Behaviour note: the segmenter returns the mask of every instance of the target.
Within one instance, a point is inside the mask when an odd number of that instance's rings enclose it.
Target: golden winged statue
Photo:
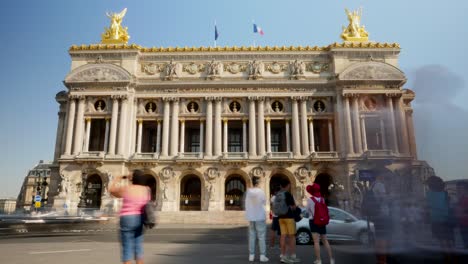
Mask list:
[[[125,15],[127,11],[127,8],[125,8],[119,13],[108,13],[107,11],[106,15],[110,18],[111,22],[111,24],[109,28],[105,28],[105,32],[101,35],[102,38],[101,43],[106,44],[127,44],[130,37],[127,31],[127,27],[122,27],[121,24],[122,20]]]
[[[344,41],[363,42],[367,42],[369,34],[368,33],[365,29],[365,27],[360,25],[362,14],[362,8],[359,9],[351,12],[347,9],[345,9],[345,11],[347,15],[349,23],[347,27],[343,27],[343,31],[341,35],[341,37]]]

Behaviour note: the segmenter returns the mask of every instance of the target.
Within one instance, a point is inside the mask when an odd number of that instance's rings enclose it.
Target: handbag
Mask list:
[[[145,205],[144,207],[143,214],[143,224],[146,228],[151,229],[155,227],[156,225],[156,214],[155,216],[156,210],[155,205],[152,201],[148,201]]]

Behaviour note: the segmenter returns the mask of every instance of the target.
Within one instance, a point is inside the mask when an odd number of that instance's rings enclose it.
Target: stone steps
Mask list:
[[[164,224],[202,224],[235,225],[246,225],[245,212],[243,211],[179,211],[175,212],[165,211],[158,211],[157,215],[159,223]]]

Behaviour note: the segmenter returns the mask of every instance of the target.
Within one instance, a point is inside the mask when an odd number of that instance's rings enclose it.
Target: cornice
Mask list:
[[[359,49],[386,49],[384,48],[400,49],[400,45],[397,43],[362,42],[358,43],[349,42],[339,43],[336,42],[327,46],[304,46],[261,46],[255,47],[251,46],[247,47],[245,46],[237,47],[238,46],[213,47],[145,47],[135,44],[108,44],[72,45],[69,50],[70,52],[79,51],[113,50],[134,50],[146,53],[165,53],[188,52],[268,52],[313,51],[329,51],[335,49],[346,49],[350,48]]]

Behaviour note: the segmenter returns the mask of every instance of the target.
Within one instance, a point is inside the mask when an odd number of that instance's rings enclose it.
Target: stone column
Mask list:
[[[248,119],[244,118],[242,120],[243,132],[242,137],[243,143],[242,141],[243,145],[242,152],[247,152],[247,120]]]
[[[267,117],[266,120],[266,139],[267,153],[271,153],[272,152],[271,147],[271,121],[269,117]]]
[[[115,95],[111,96],[111,97],[113,101],[112,108],[111,128],[109,142],[109,148],[108,153],[111,155],[115,155],[116,143],[117,128],[118,120],[119,104],[119,100],[118,102],[119,97]]]
[[[387,104],[389,111],[389,113],[388,113],[390,121],[392,134],[392,146],[395,153],[399,153],[396,128],[395,119],[394,113],[393,100],[391,96],[387,95]]]
[[[169,132],[170,112],[170,99],[168,98],[164,98],[164,111],[163,124],[162,141],[162,145],[161,156],[166,157],[168,156],[169,136]]]
[[[214,126],[215,130],[214,141],[214,155],[217,156],[221,156],[222,154],[222,123],[221,117],[222,107],[221,102],[222,104],[222,99],[220,98],[216,98],[215,101],[215,111]]]
[[[354,154],[353,139],[352,127],[351,122],[350,106],[349,99],[348,95],[345,95],[345,123],[347,138],[347,144],[348,154]]]
[[[385,130],[384,121],[383,119],[380,119],[380,129],[382,140],[381,138],[382,142],[382,147],[383,149],[387,149],[387,139]]]
[[[204,151],[204,121],[202,118],[200,121],[200,143],[199,143],[200,145],[199,150],[200,148],[199,152],[201,155]]]
[[[156,142],[156,153],[158,153],[159,154],[161,150],[160,151],[161,141],[161,121],[159,118],[157,121],[157,133],[156,137],[157,135]]]
[[[360,97],[356,96],[353,99],[353,111],[354,131],[354,138],[356,139],[355,144],[355,149],[358,154],[360,154],[363,152],[362,149],[362,141],[359,116],[359,98]]]
[[[310,155],[309,148],[309,139],[307,121],[307,99],[305,98],[306,99],[303,98],[301,102],[301,131],[302,147],[302,154],[306,156]]]
[[[343,97],[341,94],[337,94],[337,105],[336,114],[337,118],[335,124],[335,129],[338,133],[339,145],[339,151],[342,155],[346,153],[346,146],[345,141],[346,143],[345,136],[345,119],[343,103]]]
[[[417,152],[415,136],[414,131],[414,126],[412,114],[413,114],[413,110],[411,109],[407,111],[407,122],[409,137],[410,148],[412,157],[417,160]]]
[[[181,119],[183,120],[180,120],[180,148],[179,152],[182,153],[186,152],[185,151],[185,120]]]
[[[334,142],[333,125],[333,120],[331,119],[329,119],[328,122],[329,141],[330,152],[331,151],[335,151]]]
[[[84,96],[80,96],[78,100],[78,108],[75,132],[74,144],[73,149],[73,153],[74,155],[78,155],[82,150],[83,144],[83,131],[84,119],[83,121],[84,116],[85,98]]]
[[[105,119],[106,124],[105,129],[104,147],[103,151],[106,153],[108,152],[109,140],[109,135],[110,123],[110,119],[111,118],[107,117]]]
[[[141,152],[142,146],[142,135],[143,121],[142,119],[138,119],[137,121],[138,125],[137,144],[137,152],[139,155],[142,151]]]
[[[90,117],[86,117],[85,119],[86,123],[85,137],[84,150],[83,152],[89,152],[90,133],[91,127],[91,119]]]
[[[55,149],[54,156],[54,161],[58,161],[56,160],[60,157],[62,150],[62,138],[64,133],[65,113],[63,112],[59,112],[58,115],[58,125],[57,125]]]
[[[258,155],[263,157],[265,154],[265,130],[264,109],[264,99],[263,97],[259,97],[257,102],[258,108],[258,115],[257,113],[258,118],[257,122],[258,140],[257,144],[258,146]]]
[[[298,108],[298,104],[297,100],[294,96],[292,99],[292,131],[293,151],[293,155],[295,156],[299,156],[301,155],[300,148],[300,138],[299,123]]]
[[[223,120],[223,151],[224,153],[228,153],[228,120],[229,119],[225,118]]]
[[[119,155],[124,156],[125,154],[125,142],[127,138],[127,134],[126,131],[128,128],[127,122],[128,102],[128,97],[126,96],[122,96],[121,104],[120,119],[119,126],[118,143],[117,147],[118,153]]]
[[[363,146],[363,151],[366,152],[368,151],[367,141],[366,128],[365,122],[365,118],[361,116],[360,120],[361,122],[361,130]]]
[[[172,108],[171,130],[170,145],[170,156],[176,156],[178,152],[179,140],[179,100],[178,98],[174,98]]]
[[[253,157],[257,156],[256,147],[256,135],[255,116],[255,99],[253,98],[249,98],[250,102],[249,103],[249,157]]]
[[[213,117],[213,111],[212,102],[210,98],[206,98],[206,125],[206,133],[205,148],[205,152],[206,156],[211,157],[212,155],[212,147],[213,137],[212,139],[213,129],[212,123]]]
[[[286,148],[287,152],[291,152],[290,135],[290,124],[289,126],[290,121],[287,117],[285,120],[285,128],[286,132],[285,130],[286,136]]]
[[[67,131],[67,140],[65,143],[65,155],[70,155],[71,153],[72,142],[73,136],[73,129],[75,122],[75,111],[76,105],[75,100],[76,96],[70,96],[70,107],[68,111]]]
[[[310,146],[310,153],[314,153],[315,151],[315,144],[314,133],[313,118],[308,118],[309,124],[309,130]]]
[[[403,106],[403,99],[400,98],[397,102],[397,110],[399,114],[400,128],[401,148],[402,153],[406,154],[406,155],[410,154],[410,146],[408,138],[408,131],[406,117],[405,110]]]

